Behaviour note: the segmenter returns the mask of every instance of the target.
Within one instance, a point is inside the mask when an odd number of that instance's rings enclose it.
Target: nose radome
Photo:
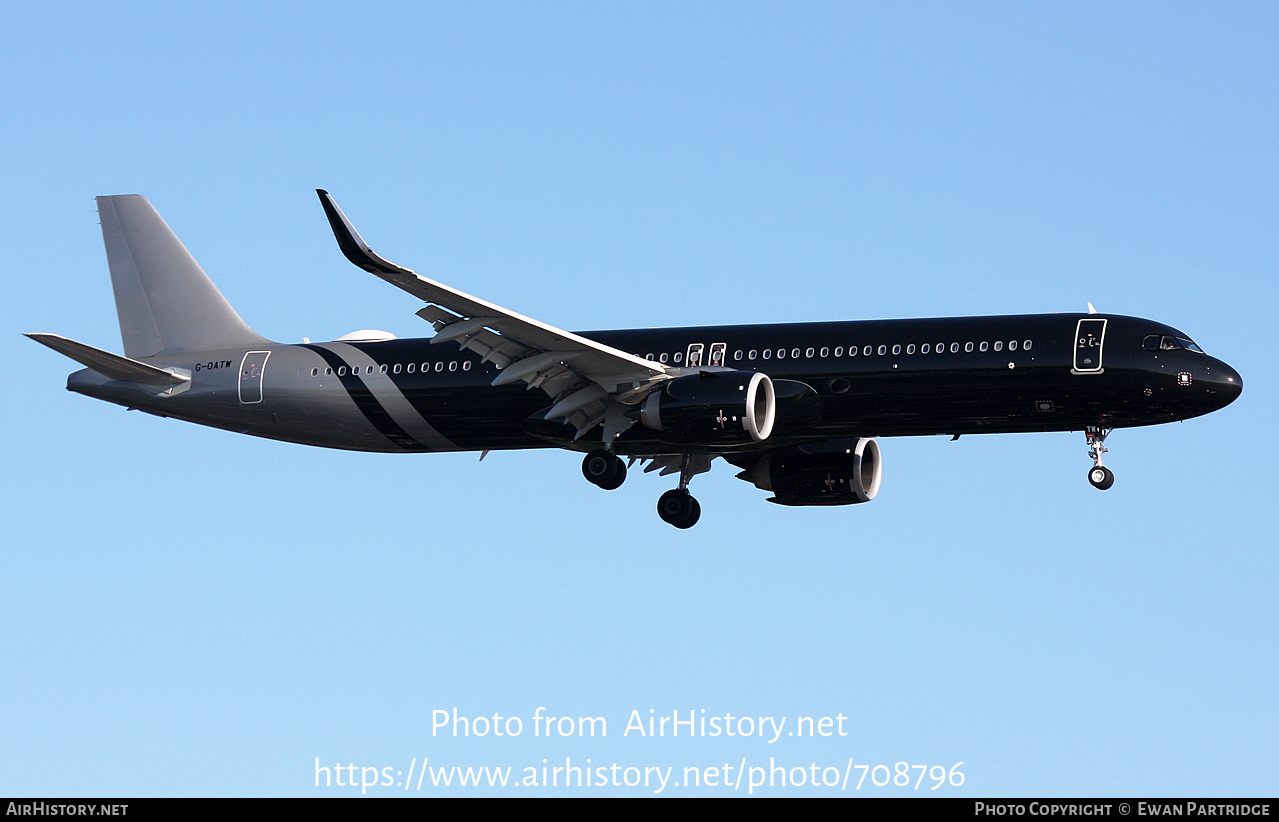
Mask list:
[[[1242,378],[1236,370],[1222,361],[1217,361],[1211,370],[1209,379],[1214,388],[1224,394],[1226,398],[1225,405],[1233,401],[1242,393]]]

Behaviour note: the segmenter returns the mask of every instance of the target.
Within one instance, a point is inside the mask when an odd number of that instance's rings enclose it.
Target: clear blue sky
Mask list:
[[[656,767],[753,767],[960,766],[965,782],[942,795],[1273,795],[1279,790],[1274,421],[1279,12],[1269,3],[836,3],[98,4],[71,2],[9,8],[0,63],[5,318],[0,350],[11,367],[4,406],[0,626],[0,795],[351,795],[359,788],[315,788],[315,762],[406,774],[411,766],[525,766]],[[134,413],[64,391],[73,364],[19,335],[42,330],[121,350],[93,196],[146,194],[252,326],[280,342],[328,339],[361,327],[425,336],[415,300],[349,265],[338,253],[312,189],[327,187],[382,256],[536,318],[568,329],[1065,311],[1099,308],[1169,322],[1239,369],[1246,387],[1238,403],[1205,419],[1111,435],[1115,488],[1102,495],[1087,485],[1083,434],[884,440],[885,486],[873,504],[828,510],[779,508],[722,464],[693,482],[704,516],[688,533],[661,524],[653,506],[670,479],[636,474],[616,493],[583,482],[577,456],[557,451],[404,456],[339,453],[259,440]],[[845,737],[641,738],[624,732],[630,712],[717,716],[846,716]],[[433,710],[521,718],[520,737],[432,736]],[[532,716],[604,716],[606,738],[535,738]],[[929,795],[928,788],[871,787],[863,795]],[[768,796],[841,792],[808,786],[761,789]],[[439,791],[377,786],[370,795],[433,796]],[[669,787],[666,794],[746,793],[742,789]],[[640,788],[585,787],[573,793],[645,795]],[[522,785],[498,795],[555,794]]]

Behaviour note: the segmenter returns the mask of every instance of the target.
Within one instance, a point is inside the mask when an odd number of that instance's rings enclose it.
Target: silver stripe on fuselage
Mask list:
[[[409,435],[434,451],[455,451],[466,450],[446,438],[423,417],[395,384],[389,374],[381,373],[379,364],[366,354],[350,344],[333,342],[318,345],[337,355],[351,367],[359,369],[359,377],[367,389],[395,422]],[[367,372],[371,365],[372,373]]]

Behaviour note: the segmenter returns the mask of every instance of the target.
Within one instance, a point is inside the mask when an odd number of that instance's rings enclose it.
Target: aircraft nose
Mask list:
[[[1223,399],[1222,406],[1234,401],[1242,393],[1242,379],[1238,372],[1226,363],[1218,360],[1210,370],[1209,382],[1213,390],[1219,393]]]

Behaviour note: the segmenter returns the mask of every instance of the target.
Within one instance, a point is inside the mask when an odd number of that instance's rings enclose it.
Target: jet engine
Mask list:
[[[780,449],[766,454],[736,476],[762,489],[773,492],[770,502],[794,506],[855,504],[869,501],[877,495],[882,479],[882,461],[877,441],[869,438],[828,440],[817,443]]]
[[[707,369],[668,381],[644,400],[639,410],[640,421],[646,428],[659,432],[662,440],[679,445],[743,445],[766,440],[771,433],[776,416],[776,400],[772,381],[766,374],[748,371]]]

